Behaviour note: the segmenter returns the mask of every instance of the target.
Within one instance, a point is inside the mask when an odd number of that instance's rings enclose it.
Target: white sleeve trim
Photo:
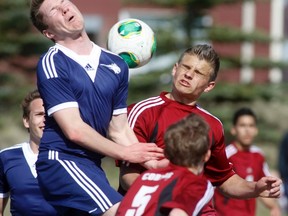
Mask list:
[[[48,116],[50,116],[57,111],[67,108],[77,108],[79,107],[77,102],[67,102],[65,103],[59,104],[53,107],[48,110]]]
[[[8,198],[10,195],[10,193],[8,192],[6,193],[0,193],[0,198]]]
[[[127,108],[123,108],[121,109],[117,109],[113,111],[113,115],[118,115],[127,113]]]

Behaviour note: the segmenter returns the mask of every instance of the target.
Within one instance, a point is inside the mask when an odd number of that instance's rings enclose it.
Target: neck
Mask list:
[[[30,140],[29,143],[30,147],[33,152],[33,153],[38,154],[39,152],[39,143],[37,143],[32,140]]]
[[[203,166],[201,165],[202,166],[194,167],[188,167],[188,170],[195,174],[196,175],[200,175],[203,171]]]
[[[172,90],[171,92],[166,95],[166,97],[172,100],[179,102],[183,104],[192,106],[196,105],[197,101],[192,98],[190,98],[185,95],[178,94],[178,93]]]
[[[234,143],[238,149],[242,151],[246,151],[250,149],[250,145],[245,145],[240,143],[236,141]]]
[[[93,48],[93,45],[87,34],[84,32],[83,32],[76,38],[66,38],[63,40],[61,40],[55,41],[59,44],[73,51],[79,55],[89,55],[91,52]]]

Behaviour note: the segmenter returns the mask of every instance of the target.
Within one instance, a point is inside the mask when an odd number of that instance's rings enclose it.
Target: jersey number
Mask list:
[[[141,216],[143,213],[151,198],[151,194],[155,192],[159,186],[157,184],[157,186],[150,187],[152,186],[142,186],[134,198],[132,204],[131,209],[128,209],[125,215],[126,216]]]

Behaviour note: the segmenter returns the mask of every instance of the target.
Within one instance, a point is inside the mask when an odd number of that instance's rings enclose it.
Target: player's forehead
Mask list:
[[[43,112],[44,110],[43,102],[42,98],[37,98],[32,101],[31,102],[29,108],[31,113],[32,112]]]
[[[203,58],[201,58],[194,54],[185,54],[182,58],[180,62],[179,61],[180,66],[181,64],[187,66],[192,67],[196,67],[200,70],[206,70],[210,73],[211,72],[212,74],[213,69],[212,65],[208,61]]]
[[[245,124],[251,124],[256,125],[256,121],[254,117],[251,115],[243,115],[239,116],[237,120],[236,125]]]

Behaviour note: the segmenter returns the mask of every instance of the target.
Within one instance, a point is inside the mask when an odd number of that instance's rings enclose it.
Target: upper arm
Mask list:
[[[206,162],[205,167],[205,176],[211,181],[213,185],[217,186],[220,185],[233,175],[234,175],[234,171],[232,169],[232,165],[227,158],[226,152],[225,149],[226,146],[224,142],[224,135],[222,132],[220,136],[218,133],[218,136],[214,136],[215,132],[212,132],[210,138],[212,141],[211,151],[211,155],[208,161]],[[219,124],[218,127],[220,127]]]
[[[125,113],[117,115],[113,115],[109,125],[108,132],[109,138],[116,142],[117,143],[125,145],[130,145],[138,142],[138,140],[134,132],[130,127],[127,120],[127,114]]]
[[[120,133],[124,130],[127,130],[125,129],[130,128],[128,124],[127,115],[126,113],[122,113],[124,114],[114,115],[112,116],[109,126],[109,134],[112,133],[110,134],[116,133]]]
[[[79,110],[78,108],[65,108],[53,113],[53,117],[63,132],[67,138],[73,140],[76,135],[74,134],[79,133],[80,129],[83,129],[84,125],[88,125],[84,123],[80,115]]]

